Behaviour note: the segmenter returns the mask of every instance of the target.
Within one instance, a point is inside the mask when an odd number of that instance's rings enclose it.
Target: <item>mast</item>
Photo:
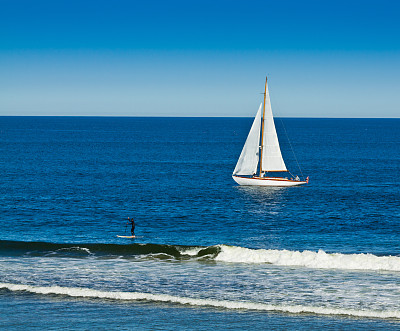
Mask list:
[[[262,121],[261,138],[260,155],[260,172],[259,177],[262,177],[262,160],[263,152],[264,134],[264,126],[265,108],[266,95],[267,81],[267,77],[266,75],[265,88],[264,97],[263,110]]]

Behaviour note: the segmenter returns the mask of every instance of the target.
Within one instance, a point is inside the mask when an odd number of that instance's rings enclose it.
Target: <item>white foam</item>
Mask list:
[[[179,252],[184,255],[195,256],[203,249],[205,248],[203,247],[194,247],[190,248],[178,248]]]
[[[400,319],[400,311],[386,311],[364,310],[337,308],[294,305],[277,305],[240,301],[232,301],[208,299],[200,299],[185,297],[181,297],[163,294],[155,294],[136,292],[119,292],[101,291],[92,289],[84,288],[65,287],[53,286],[47,287],[5,283],[0,283],[0,288],[7,289],[11,291],[25,291],[44,295],[49,294],[64,295],[72,297],[94,298],[135,301],[142,300],[158,302],[167,302],[185,305],[200,306],[206,306],[230,309],[243,309],[263,311],[277,311],[296,314],[303,313],[307,313],[327,315],[344,315],[357,317],[380,318],[393,318]]]
[[[321,250],[317,252],[309,251],[270,250],[262,249],[250,249],[241,247],[221,245],[221,252],[214,258],[218,261],[241,263],[268,263],[283,266],[300,266],[312,268],[360,270],[371,270],[400,271],[400,257],[396,256],[376,256],[372,254],[349,254],[333,253],[329,254]]]

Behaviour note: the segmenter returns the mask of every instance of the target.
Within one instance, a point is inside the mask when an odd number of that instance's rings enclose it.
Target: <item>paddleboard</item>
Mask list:
[[[132,239],[137,237],[135,236],[125,236],[117,235],[117,237],[122,238],[127,238]]]

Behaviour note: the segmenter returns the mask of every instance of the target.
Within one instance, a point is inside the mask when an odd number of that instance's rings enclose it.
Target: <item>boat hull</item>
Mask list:
[[[250,177],[234,176],[234,174],[232,177],[238,185],[248,186],[295,186],[302,185],[308,183],[305,181],[299,181],[282,178],[276,177]]]

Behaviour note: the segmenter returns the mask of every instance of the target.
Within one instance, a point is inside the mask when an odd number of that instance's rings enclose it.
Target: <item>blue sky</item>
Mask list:
[[[400,117],[400,5],[395,1],[240,1],[157,1],[147,2],[125,1],[18,1],[0,0],[0,115],[201,116],[253,116],[261,102],[264,80],[267,73],[274,114],[280,116],[309,117]]]

